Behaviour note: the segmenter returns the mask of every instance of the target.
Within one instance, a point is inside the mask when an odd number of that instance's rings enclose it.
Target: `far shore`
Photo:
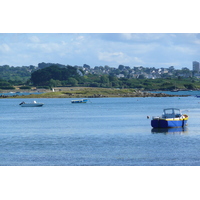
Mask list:
[[[165,97],[184,96],[188,96],[186,95],[170,95],[163,93],[153,93],[137,90],[139,89],[133,89],[127,88],[129,89],[108,88],[85,87],[56,87],[51,90],[49,89],[35,89],[27,90],[23,89],[23,90],[19,89],[13,90],[1,90],[0,93],[17,93],[13,96],[3,95],[0,96],[0,98],[97,98],[116,97]],[[19,95],[19,93],[31,93],[28,95]],[[35,93],[37,94],[32,94]]]

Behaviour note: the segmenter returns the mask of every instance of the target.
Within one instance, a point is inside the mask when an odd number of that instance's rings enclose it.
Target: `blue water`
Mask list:
[[[163,93],[173,95],[184,95],[193,96],[200,95],[200,90],[196,90],[192,91],[193,90],[189,91],[172,91],[174,92],[168,91],[148,91],[151,93]]]
[[[18,92],[20,93],[14,92],[13,93],[11,92],[7,93],[0,93],[0,96],[21,96],[25,95],[38,94],[42,94],[42,92]]]
[[[151,98],[97,98],[91,99],[87,104],[71,104],[71,99],[64,98],[34,99],[39,102],[45,103],[43,107],[20,107],[18,104],[22,101],[31,102],[33,99],[0,99],[0,119],[1,123],[0,134],[0,165],[3,166],[195,166],[200,165],[200,98],[191,97],[173,97]],[[180,108],[184,114],[189,114],[188,126],[183,129],[175,129],[156,131],[151,129],[149,117],[161,115],[163,108],[169,107]]]

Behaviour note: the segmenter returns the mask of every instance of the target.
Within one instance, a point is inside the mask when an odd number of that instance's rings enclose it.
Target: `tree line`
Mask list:
[[[90,87],[121,88],[134,88],[148,90],[169,90],[180,89],[185,90],[183,89],[189,90],[200,89],[200,81],[191,77],[189,78],[184,78],[180,77],[176,78],[170,78],[162,79],[164,78],[152,79],[147,79],[143,77],[137,79],[131,78],[133,79],[123,78],[118,78],[115,76],[107,75],[89,74],[85,75],[81,72],[83,74],[78,73],[77,68],[70,66],[65,67],[67,68],[62,68],[53,64],[52,66],[41,69],[36,71],[31,74],[31,81],[34,86],[47,86],[51,87],[62,86],[79,86]]]
[[[0,89],[12,89],[14,85],[21,85],[22,88],[27,89],[32,86],[41,87],[47,87],[51,88],[60,86],[61,87],[81,86],[88,87],[94,87],[117,88],[134,88],[148,90],[165,90],[184,89],[189,90],[200,89],[200,81],[192,77],[188,78],[179,77],[177,78],[170,78],[146,79],[145,77],[139,76],[141,77],[136,79],[134,78],[117,78],[116,76],[103,74],[104,75],[94,74],[87,74],[86,76],[82,70],[71,66],[61,67],[57,65],[51,65],[51,66],[44,68],[36,70],[32,70],[29,78],[23,80],[19,79],[14,80],[12,79],[6,80],[0,77]],[[17,71],[18,69],[14,69]]]

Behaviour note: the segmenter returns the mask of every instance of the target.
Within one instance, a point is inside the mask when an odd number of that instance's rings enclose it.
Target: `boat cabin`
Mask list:
[[[168,109],[164,109],[163,112],[162,118],[178,118],[182,116],[181,111],[180,113],[180,109],[172,108],[166,108]]]

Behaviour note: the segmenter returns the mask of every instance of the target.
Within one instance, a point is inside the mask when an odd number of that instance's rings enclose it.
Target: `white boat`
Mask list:
[[[44,105],[43,103],[39,103],[35,101],[34,101],[31,103],[25,103],[24,101],[19,104],[21,107],[40,107]]]
[[[78,100],[71,100],[71,103],[87,103],[88,100],[86,99],[82,99]]]

